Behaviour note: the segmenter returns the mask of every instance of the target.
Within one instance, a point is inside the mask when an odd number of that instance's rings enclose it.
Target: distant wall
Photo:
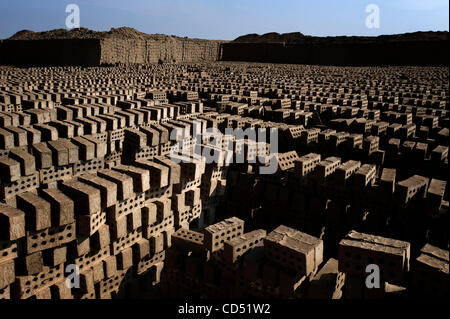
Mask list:
[[[160,61],[165,62],[188,62],[217,61],[220,57],[220,42],[214,41],[191,39],[183,39],[167,37],[163,40],[146,40],[106,38],[101,40],[101,63],[107,64],[119,62],[124,63],[156,63]]]
[[[95,66],[105,64],[126,63],[156,63],[160,61],[165,62],[190,62],[213,61],[219,60],[221,47],[219,41],[214,41],[190,39],[183,39],[167,37],[163,40],[150,40],[111,38],[99,39],[62,39],[40,40],[6,40],[0,43],[0,64],[26,66],[64,66],[68,65]]]
[[[311,44],[297,44],[287,45],[283,43],[248,43],[232,42],[223,44],[223,53],[222,60],[227,61],[237,61],[283,63],[291,63],[321,65],[354,66],[393,65],[404,65],[445,66],[449,65],[449,43],[446,41],[410,41],[396,42],[395,41],[383,43],[363,43]]]

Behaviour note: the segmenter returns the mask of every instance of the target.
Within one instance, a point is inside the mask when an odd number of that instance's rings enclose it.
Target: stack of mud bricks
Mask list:
[[[339,242],[339,271],[345,273],[344,298],[353,299],[359,299],[363,298],[370,299],[380,299],[385,297],[386,289],[386,282],[392,285],[403,286],[406,284],[408,272],[410,268],[410,254],[411,246],[408,242],[350,231],[347,236]],[[373,277],[368,278],[371,274]]]
[[[343,277],[336,264],[339,241],[351,230],[396,238],[409,242],[417,255],[417,269],[425,269],[429,276],[445,279],[446,251],[448,244],[448,190],[444,173],[448,168],[448,69],[405,68],[406,79],[400,80],[394,69],[352,69],[329,67],[282,66],[201,63],[186,65],[162,65],[93,68],[36,68],[31,71],[12,68],[0,69],[2,84],[0,90],[0,186],[1,207],[0,272],[0,296],[25,297],[52,297],[101,298],[116,297],[123,283],[130,295],[136,294],[143,284],[136,284],[137,274],[148,277],[150,285],[159,281],[166,249],[170,246],[170,232],[190,227],[200,232],[217,220],[236,215],[246,222],[246,229],[256,231],[239,235],[243,243],[262,235],[258,231],[273,229],[283,224],[322,239],[327,263],[311,279],[311,295],[338,297]],[[253,147],[247,138],[242,144],[235,140],[232,144],[233,152],[244,155],[244,163],[227,165],[205,163],[189,150],[209,148],[205,140],[194,140],[194,119],[202,122],[202,133],[205,128],[278,129],[277,173],[265,176],[258,174],[258,166],[246,162],[265,147]],[[82,288],[66,290],[58,271],[75,262],[82,264]],[[272,293],[255,287],[271,276],[268,271],[244,294],[255,295]],[[417,288],[424,281],[412,269],[409,284]],[[226,265],[217,252],[210,253],[210,264]],[[207,288],[219,293],[221,284],[216,280]],[[429,293],[442,293],[427,280]],[[265,256],[252,250],[251,261]],[[174,153],[187,160],[179,162],[169,156]],[[330,290],[317,287],[326,281]],[[84,206],[79,203],[80,196],[86,199]],[[198,269],[190,264],[191,274]],[[253,71],[264,76],[254,78]],[[107,247],[108,255],[100,255]]]
[[[167,268],[170,260],[170,270],[171,276],[167,276],[167,291],[174,296],[182,289],[192,295],[198,295],[206,298],[230,296],[237,298],[270,298],[277,297],[292,298],[307,297],[309,282],[319,282],[322,286],[326,281],[330,287],[318,288],[312,295],[331,293],[336,298],[340,297],[339,291],[342,285],[342,274],[337,273],[337,264],[327,263],[321,274],[313,280],[323,259],[323,242],[317,238],[284,226],[280,226],[268,235],[265,230],[260,229],[245,233],[243,220],[233,217],[216,224],[206,227],[202,233],[181,229],[172,236],[172,246],[168,253]],[[321,278],[324,273],[335,274],[334,287],[330,286],[330,279]]]

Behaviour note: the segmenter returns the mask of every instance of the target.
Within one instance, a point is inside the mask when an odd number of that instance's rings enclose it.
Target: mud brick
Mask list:
[[[193,157],[183,154],[170,154],[171,158],[178,162],[181,167],[181,180],[186,179],[193,180],[200,179],[205,172],[206,166],[206,160],[202,157],[197,156]]]
[[[96,122],[88,119],[86,118],[76,118],[74,121],[82,124],[83,125],[85,134],[93,134],[98,133],[98,127]]]
[[[434,208],[440,209],[445,192],[446,188],[447,182],[442,180],[432,179],[429,186],[427,193],[427,198]]]
[[[64,120],[63,122],[73,126],[74,134],[74,136],[83,136],[85,133],[84,129],[84,125],[82,123],[76,122],[72,120]]]
[[[172,209],[178,212],[183,212],[187,210],[188,208],[185,203],[185,192],[184,192],[180,194],[175,194],[172,198],[171,205],[172,203]]]
[[[157,220],[160,222],[165,219],[171,215],[172,215],[171,206],[171,200],[167,198],[162,198],[157,200],[153,203],[157,206]]]
[[[72,299],[73,299],[73,294],[72,296],[71,288],[67,287],[66,280],[63,280],[51,286],[50,287],[51,294],[53,299],[65,300]]]
[[[132,248],[130,247],[121,251],[121,252],[117,254],[116,259],[117,257],[117,266],[118,270],[125,270],[129,268],[133,265],[133,261]]]
[[[50,118],[49,113],[41,109],[36,109],[30,110],[31,109],[24,111],[26,113],[30,115],[32,123],[44,123],[50,121]]]
[[[108,221],[112,221],[124,216],[135,210],[140,210],[145,204],[145,196],[143,192],[139,194],[135,194],[135,196],[131,198],[119,202],[115,205],[110,207],[107,211]]]
[[[204,244],[205,248],[212,252],[222,249],[224,242],[231,239],[242,235],[244,228],[244,221],[243,221],[236,217],[225,219],[225,220],[219,223],[206,227],[204,231]]]
[[[60,121],[53,121],[49,123],[49,125],[55,127],[58,131],[58,136],[61,138],[70,138],[74,137],[74,125],[71,124],[66,122]]]
[[[18,256],[18,247],[17,242],[13,241],[1,241],[0,239],[0,263],[17,258]]]
[[[20,128],[12,126],[4,128],[9,132],[13,133],[14,138],[14,142],[15,146],[20,147],[25,146],[28,144],[27,139],[27,132],[24,130]]]
[[[411,266],[411,287],[416,295],[430,297],[441,297],[448,296],[448,285],[443,283],[448,283],[449,277],[449,251],[427,244],[420,250],[419,256],[414,261]]]
[[[104,209],[112,206],[116,204],[117,200],[117,186],[115,183],[103,178],[90,174],[84,174],[77,179],[82,182],[95,188],[100,190],[101,200],[101,208]]]
[[[2,128],[0,128],[0,149],[10,149],[14,147],[14,135],[10,132]]]
[[[138,241],[132,246],[133,254],[132,252],[133,258],[133,262],[134,264],[138,264],[139,262],[150,254],[150,244],[149,240],[145,239],[142,239]]]
[[[15,270],[14,260],[8,260],[10,261],[1,262],[0,265],[0,288],[4,288],[13,283],[15,280],[16,275]]]
[[[426,194],[426,192],[428,187],[429,179],[425,177],[417,175],[415,175],[405,180],[401,181],[396,184],[396,191],[394,195],[397,200],[398,200],[400,204],[407,204],[414,196],[419,195],[423,198]]]
[[[160,133],[156,130],[149,127],[140,127],[140,131],[146,135],[147,141],[147,145],[150,146],[158,146],[160,143]]]
[[[234,263],[243,255],[249,250],[261,243],[266,235],[266,230],[254,230],[256,231],[249,232],[225,242],[224,243],[223,260],[229,265]]]
[[[78,228],[78,234],[88,236],[92,236],[100,227],[106,223],[106,212],[104,211],[99,211],[99,212],[92,214],[92,213],[88,215],[79,215],[77,218],[78,225],[77,230]]]
[[[80,162],[73,164],[73,175],[75,176],[79,176],[84,174],[95,173],[99,170],[104,169],[105,165],[105,163],[104,159],[97,159],[93,159],[85,162]]]
[[[53,267],[57,265],[65,263],[67,259],[67,247],[65,246],[60,246],[62,247],[57,247],[53,249],[46,250],[42,252],[45,266],[48,266]]]
[[[358,191],[364,190],[366,186],[371,185],[373,184],[376,178],[376,165],[364,164],[355,172],[354,179],[355,190]]]
[[[16,276],[15,283],[12,292],[12,296],[15,298],[19,298],[24,299],[30,297],[40,290],[46,288],[50,287],[54,282],[61,280],[64,276],[64,265],[61,264],[54,267],[44,267],[42,272],[34,275],[26,276]]]
[[[100,119],[102,119],[105,123],[106,127],[105,129],[109,131],[115,130],[118,129],[118,119],[114,117],[107,115],[100,115],[96,117]]]
[[[25,275],[34,275],[43,271],[44,264],[42,252],[36,252],[25,256],[23,263],[23,270]]]
[[[19,162],[21,167],[21,173],[24,177],[25,176],[33,174],[36,170],[36,162],[34,156],[30,154],[27,152],[19,150],[11,150],[9,156],[13,159]]]
[[[41,140],[44,141],[56,141],[58,138],[58,132],[56,128],[46,124],[36,124],[32,126],[34,127],[33,128],[41,132]]]
[[[67,245],[68,249],[68,259],[72,260],[76,257],[85,255],[89,253],[90,251],[90,238],[88,237],[77,237],[71,242]]]
[[[152,267],[164,261],[165,257],[165,251],[161,251],[161,252],[151,256],[150,255],[144,258],[144,259],[140,261],[136,268],[137,274],[141,274],[143,273]]]
[[[176,232],[172,234],[171,239],[173,246],[180,250],[188,252],[192,252],[201,253],[204,251],[203,243],[204,239],[204,235],[200,233],[188,229],[180,228]]]
[[[107,124],[106,121],[96,116],[90,116],[85,118],[85,119],[89,120],[97,124],[97,133],[101,133],[106,131]],[[95,109],[97,109],[96,107]]]
[[[48,147],[46,143],[37,143],[39,144],[34,144],[32,147],[32,154],[35,156],[36,162],[37,167],[41,169],[44,168],[48,168],[52,166],[53,164],[53,155],[51,149],[49,148]]]
[[[129,176],[116,171],[110,170],[101,170],[96,173],[100,177],[108,180],[115,183],[117,186],[117,199],[122,201],[130,198],[134,195],[133,190],[133,179]]]
[[[110,233],[112,241],[113,240],[119,239],[126,236],[127,232],[127,220],[126,216],[120,216],[115,219],[108,222],[110,229]]]
[[[135,192],[139,193],[144,192],[150,189],[150,176],[149,171],[141,168],[132,166],[118,165],[113,168],[113,170],[115,170],[123,174],[130,175],[133,179],[133,188]]]
[[[142,126],[140,125],[144,124],[144,114],[139,110],[141,109],[129,109],[126,111],[123,112],[131,113],[135,115],[135,118],[134,125],[138,126]]]
[[[10,290],[11,290],[10,286],[7,286],[3,288],[0,288],[0,300],[5,299],[11,299],[11,297]]]
[[[147,146],[147,138],[146,134],[136,129],[125,129],[124,132],[124,142],[130,145],[134,148],[138,150],[138,149],[142,149],[143,147]]]
[[[63,106],[58,106],[55,108],[57,112],[57,116],[58,120],[72,120],[74,115],[72,110],[70,108]]]
[[[26,231],[26,239],[25,248],[27,253],[30,254],[34,252],[40,251],[60,246],[68,243],[75,240],[76,228],[74,223],[58,227],[47,228],[43,230],[37,231]]]
[[[154,162],[169,167],[170,171],[169,184],[176,184],[180,183],[181,172],[181,168],[178,164],[163,156],[158,156],[153,159]]]
[[[110,230],[108,225],[105,224],[100,226],[98,230],[91,236],[90,242],[92,249],[96,251],[102,249],[106,247],[110,244]]]
[[[125,117],[120,115],[116,113],[115,113],[110,116],[111,117],[117,119],[118,123],[118,128],[123,128],[128,125],[126,123],[126,119]]]
[[[127,227],[128,231],[132,231],[142,226],[141,209],[142,208],[138,208],[131,211],[127,216],[126,214],[127,223]]]
[[[395,190],[396,174],[396,169],[388,168],[383,168],[380,180],[380,185],[387,194],[391,195],[393,194]]]
[[[42,184],[49,185],[58,181],[63,181],[71,179],[73,175],[73,168],[70,164],[65,166],[52,166],[48,168],[42,169],[39,172],[39,180]]]
[[[91,135],[84,135],[83,138],[95,144],[95,158],[103,158],[107,153],[107,144],[105,141],[101,141]]]
[[[156,222],[156,223],[143,228],[143,237],[147,239],[149,239],[156,234],[164,231],[168,229],[172,229],[174,226],[174,217],[175,216],[171,215],[161,222]]]
[[[330,258],[315,276],[311,280],[310,284],[308,288],[308,299],[340,299],[342,295],[342,289],[344,285],[345,281],[345,274],[338,271],[338,262],[336,259]]]
[[[73,164],[78,162],[79,160],[79,151],[77,146],[69,141],[68,139],[59,139],[64,146],[68,149],[68,160],[69,164]]]
[[[173,192],[173,185],[168,185],[168,186],[161,188],[155,187],[145,192],[145,199],[153,202],[154,201],[162,197],[166,198],[170,198],[172,196]]]
[[[159,135],[160,139],[159,144],[163,144],[169,142],[169,131],[164,127],[160,125],[156,124],[152,124],[151,127],[153,129],[159,132]]]
[[[80,256],[75,259],[74,258],[73,264],[77,265],[81,273],[91,270],[94,265],[98,263],[102,263],[102,261],[107,259],[111,254],[110,253],[110,247],[105,247],[98,251],[92,251]]]
[[[343,164],[338,167],[335,172],[336,180],[337,184],[341,186],[345,186],[345,183],[352,175],[354,173],[360,168],[361,164],[359,161],[357,161],[349,160]]]
[[[154,235],[149,239],[150,245],[150,250],[152,255],[162,252],[164,249],[164,235],[161,231],[160,233]]]
[[[200,189],[197,189],[193,190],[188,190],[185,194],[185,201],[186,205],[190,206],[194,206],[199,204],[200,202]]]
[[[83,272],[80,272],[79,281],[80,279],[80,287],[78,288],[72,288],[72,292],[75,297],[75,298],[84,299],[95,299],[96,295],[95,296],[94,274],[93,270],[91,269],[87,269],[89,270],[83,270]]]
[[[105,277],[103,265],[102,263],[97,263],[92,267],[93,275],[93,279],[94,283],[97,283],[104,279]]]
[[[401,283],[404,278],[405,273],[409,270],[410,248],[410,244],[407,242],[371,235],[351,231],[339,244],[339,271],[343,272],[347,275],[366,277],[366,266],[370,264],[378,265],[380,269],[381,281],[392,283]]]
[[[69,224],[74,222],[74,202],[70,198],[60,191],[56,189],[44,189],[39,192],[41,197],[51,204],[51,226],[61,226]]]
[[[116,110],[115,115],[119,115],[125,117],[126,121],[126,126],[130,127],[135,125],[135,114],[126,112],[124,111],[117,111]]]
[[[436,164],[441,164],[441,162],[445,160],[448,156],[448,147],[442,145],[438,145],[431,153],[431,161]]]
[[[21,174],[21,165],[19,162],[5,156],[1,157],[0,158],[0,180],[8,182],[14,182],[18,180],[20,178]]]
[[[282,225],[278,227],[264,238],[264,251],[267,258],[277,264],[307,276],[314,272],[321,263],[323,259],[323,241],[317,238],[288,227]]]
[[[26,192],[17,196],[17,207],[25,212],[26,230],[42,230],[51,227],[51,207],[50,203],[46,201],[37,195],[30,192]]]
[[[100,191],[93,187],[75,180],[66,181],[60,185],[61,190],[74,201],[75,205],[75,209],[79,215],[86,214],[90,215],[93,214],[97,214],[101,209],[101,200]]]
[[[127,274],[128,269],[125,270],[119,271],[112,277],[107,280],[106,279],[102,280],[99,284],[98,283],[96,289],[99,300],[100,299],[108,298],[112,294],[116,294],[119,290],[122,285],[122,282],[127,279],[125,279]]]
[[[157,206],[154,202],[146,201],[141,211],[142,217],[142,224],[145,225],[152,225],[156,223],[157,221]]]
[[[142,235],[142,230],[143,229],[139,228],[131,232],[130,232],[125,236],[121,237],[117,239],[111,243],[111,251],[113,255],[116,255],[121,251],[131,246],[138,241],[143,238]]]
[[[41,142],[41,133],[40,131],[33,128],[34,127],[28,126],[30,127],[22,127],[22,129],[26,132],[27,136],[27,141],[28,145],[31,145],[36,144]]]
[[[161,277],[164,266],[164,262],[159,262],[154,264],[154,274],[152,278],[153,278],[153,283],[158,283],[161,281]]]
[[[166,247],[166,249],[170,248],[172,245],[172,235],[175,231],[175,228],[167,228],[167,229],[163,231],[164,239],[164,247]]]
[[[114,256],[106,256],[108,257],[104,258],[102,262],[105,276],[106,278],[110,278],[114,276],[117,272],[117,264],[116,257]]]
[[[12,124],[12,117],[10,116],[7,115],[9,114],[0,113],[0,126],[2,127],[11,126]]]
[[[137,166],[146,169],[150,171],[150,179],[151,177],[150,183],[151,187],[162,188],[169,185],[169,168],[166,166],[145,160],[139,160],[135,162],[136,167]]]
[[[49,287],[45,287],[41,289],[40,289],[37,291],[35,293],[31,298],[38,300],[46,300],[51,299],[51,291]]]
[[[69,164],[69,151],[65,144],[60,140],[55,140],[57,141],[49,141],[47,144],[52,151],[52,155],[53,163],[56,165],[60,166],[64,166]]]

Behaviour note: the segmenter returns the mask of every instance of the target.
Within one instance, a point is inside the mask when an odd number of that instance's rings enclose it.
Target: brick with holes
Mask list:
[[[381,281],[396,284],[402,283],[406,274],[409,270],[410,254],[410,243],[403,241],[351,231],[339,242],[339,271],[352,276],[357,277],[365,278],[366,274],[366,267],[372,264],[376,265],[380,268]]]
[[[241,235],[224,242],[223,260],[230,265],[234,263],[249,250],[263,242],[263,238],[267,235],[265,230],[256,230],[251,232]]]
[[[267,235],[264,239],[264,248],[265,256],[270,260],[281,266],[307,276],[316,271],[323,259],[323,241],[315,237],[291,228],[281,225]]]
[[[214,252],[223,248],[223,243],[228,240],[232,240],[232,236],[239,236],[243,234],[244,230],[244,221],[236,217],[231,217],[223,221],[209,226],[205,228],[204,233],[204,244],[205,248],[212,252]]]

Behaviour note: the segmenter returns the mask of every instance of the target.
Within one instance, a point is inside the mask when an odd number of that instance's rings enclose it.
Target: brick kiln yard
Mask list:
[[[242,298],[400,298],[448,296],[449,257],[447,172],[449,111],[447,67],[334,67],[213,62],[189,64],[162,64],[107,67],[0,68],[0,298],[76,298],[165,297]],[[234,156],[243,155],[245,163],[209,163],[189,151],[195,150],[225,152],[225,145],[208,146],[206,135],[193,135],[194,123],[201,123],[201,133],[208,128],[278,128],[278,149],[275,154],[266,143],[254,143],[248,139],[231,139]],[[277,173],[267,175],[259,174],[260,162],[252,163],[256,154],[276,159]],[[366,265],[377,265],[381,272],[379,289],[366,287]],[[79,289],[66,284],[67,269],[76,264],[81,272]],[[171,141],[171,131],[182,129],[192,134]],[[177,164],[174,157],[186,159]]]

